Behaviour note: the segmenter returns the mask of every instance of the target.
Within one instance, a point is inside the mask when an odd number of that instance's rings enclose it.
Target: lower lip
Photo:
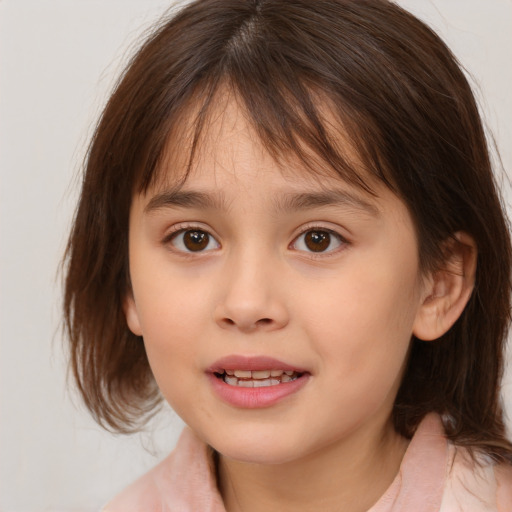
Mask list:
[[[247,388],[229,385],[212,373],[207,373],[214,391],[222,400],[236,407],[240,408],[253,409],[271,407],[287,397],[299,391],[305,384],[309,378],[309,374],[303,374],[295,380],[275,385],[256,388]]]

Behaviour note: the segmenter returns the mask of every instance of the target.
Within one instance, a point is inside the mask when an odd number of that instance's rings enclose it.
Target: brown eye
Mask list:
[[[183,236],[183,242],[186,248],[191,251],[200,251],[205,249],[208,245],[209,239],[209,235],[202,231],[186,231]]]
[[[305,232],[297,238],[293,244],[293,248],[300,251],[319,253],[330,252],[340,247],[345,241],[341,236],[334,232],[328,230],[316,229],[312,229]]]
[[[323,231],[311,231],[305,234],[304,243],[308,249],[314,252],[322,252],[326,250],[329,246],[331,242],[331,238],[330,233]]]
[[[191,229],[189,230],[182,230],[173,235],[171,239],[171,244],[180,251],[187,252],[201,252],[218,248],[219,244],[210,234],[205,231],[196,229]]]

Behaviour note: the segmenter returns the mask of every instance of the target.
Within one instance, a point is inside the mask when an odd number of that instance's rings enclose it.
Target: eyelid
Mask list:
[[[194,230],[202,231],[206,232],[212,236],[217,239],[218,237],[214,232],[214,230],[209,226],[199,221],[195,222],[190,222],[179,222],[171,226],[165,230],[165,233],[162,238],[162,242],[167,241],[181,231]]]
[[[339,230],[323,225],[317,222],[301,226],[300,230],[293,238],[288,247],[294,250],[294,246],[299,238],[312,231],[326,232],[338,239],[341,245],[331,250],[317,252],[311,251],[299,250],[300,252],[309,255],[307,256],[316,258],[327,257],[334,255],[345,248],[351,243],[348,238],[340,233]]]
[[[189,231],[200,231],[205,233],[216,242],[217,246],[215,249],[210,249],[199,251],[190,251],[182,250],[174,246],[173,246],[171,250],[176,253],[184,256],[195,255],[197,256],[203,254],[208,253],[221,247],[221,244],[218,237],[209,226],[205,226],[200,222],[181,222],[183,223],[174,224],[166,233],[162,239],[161,243],[166,246],[172,245],[172,241],[181,233]]]

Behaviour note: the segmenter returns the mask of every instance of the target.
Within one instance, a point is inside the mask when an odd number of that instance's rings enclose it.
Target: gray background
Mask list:
[[[130,437],[114,436],[101,430],[87,415],[75,394],[68,390],[60,324],[60,281],[57,272],[77,195],[77,173],[92,127],[114,81],[134,47],[133,41],[173,2],[157,0],[0,0],[0,393],[0,512],[57,511],[94,511],[123,486],[150,467],[171,449],[183,424],[167,410],[157,418],[149,432]],[[506,170],[512,170],[511,124],[512,48],[512,0],[403,0],[398,2],[423,18],[441,34],[476,80],[478,97],[487,122],[496,139]],[[512,412],[511,380],[507,373],[503,392],[508,411]],[[506,175],[498,176],[509,204],[510,193]]]

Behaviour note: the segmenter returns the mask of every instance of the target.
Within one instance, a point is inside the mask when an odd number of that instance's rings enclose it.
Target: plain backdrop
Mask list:
[[[183,424],[167,409],[157,417],[149,432],[129,437],[115,436],[103,431],[91,420],[68,383],[60,324],[61,287],[58,269],[77,196],[80,164],[91,131],[117,75],[134,49],[134,41],[173,3],[169,0],[0,0],[0,425],[0,512],[94,511],[130,481],[148,469],[171,450]],[[512,170],[511,122],[512,118],[512,0],[403,0],[398,3],[419,15],[440,33],[472,75],[485,119],[500,148],[504,170]],[[512,389],[508,372],[503,386],[507,411],[512,412]],[[500,172],[499,178],[508,204],[511,198],[507,175]]]

